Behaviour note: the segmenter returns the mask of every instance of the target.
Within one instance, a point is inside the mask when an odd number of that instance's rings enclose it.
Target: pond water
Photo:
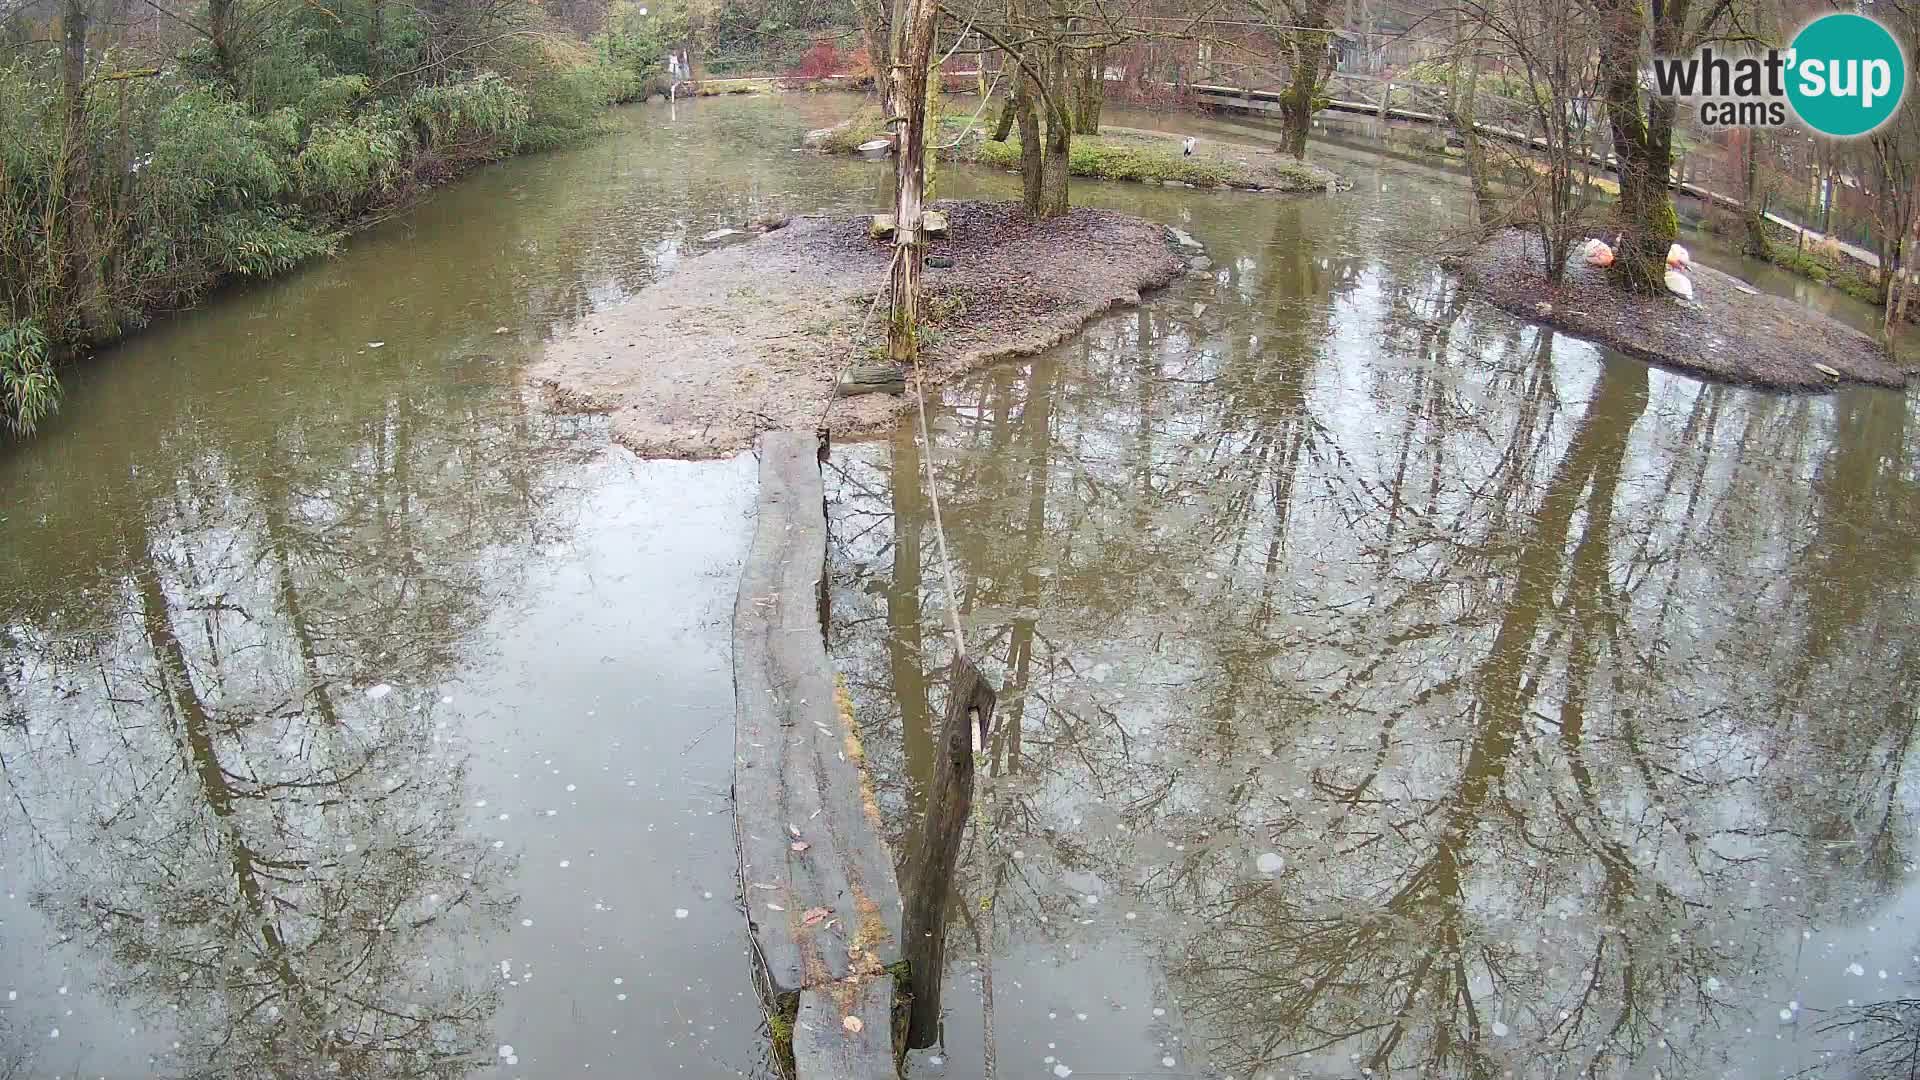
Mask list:
[[[966,854],[968,912],[950,948],[948,1047],[912,1061],[914,1075],[980,1075],[983,977],[991,971],[1001,1075],[1655,1075],[1784,1075],[1906,1022],[1846,1009],[1919,995],[1908,746],[1917,720],[1912,406],[1898,393],[1784,399],[1660,374],[1465,300],[1420,252],[1452,219],[1457,180],[1407,160],[1322,147],[1357,186],[1338,198],[1287,199],[1082,183],[1075,198],[1178,224],[1205,241],[1216,264],[1042,357],[981,372],[940,395],[932,451],[970,635],[1003,690],[984,840]],[[770,1068],[734,892],[728,620],[754,494],[752,461],[644,462],[609,444],[600,422],[542,412],[517,377],[556,333],[669,273],[710,231],[764,212],[856,211],[879,203],[885,167],[791,152],[799,132],[847,113],[846,98],[791,95],[622,110],[606,140],[483,170],[292,277],[226,293],[75,372],[64,411],[43,435],[0,456],[0,1076],[768,1075]],[[854,692],[888,825],[901,835],[930,762],[927,715],[939,707],[943,604],[918,445],[909,431],[837,449],[829,466],[834,650]],[[943,167],[938,195],[1006,197],[1013,177]]]

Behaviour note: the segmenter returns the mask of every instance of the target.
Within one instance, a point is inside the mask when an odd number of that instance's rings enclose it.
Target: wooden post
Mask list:
[[[912,997],[907,1045],[917,1049],[934,1045],[939,1031],[946,917],[960,846],[972,802],[974,775],[974,730],[983,746],[997,699],[996,692],[969,658],[959,655],[951,665],[946,710],[938,736],[934,773],[911,857],[903,875],[905,907],[902,924],[903,956],[908,962]]]

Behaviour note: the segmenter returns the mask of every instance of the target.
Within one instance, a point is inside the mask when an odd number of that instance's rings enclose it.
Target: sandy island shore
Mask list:
[[[802,218],[766,235],[696,257],[619,307],[595,316],[552,345],[528,376],[561,407],[611,414],[614,438],[646,457],[706,458],[738,452],[763,430],[820,430],[839,436],[883,430],[913,398],[878,394],[838,399],[833,387],[840,370],[884,343],[885,308],[873,302],[883,290],[891,247],[868,238],[868,218]],[[1110,210],[1078,209],[1051,221],[1028,223],[1011,204],[942,202],[951,222],[951,238],[932,241],[930,255],[952,259],[952,267],[927,267],[922,309],[932,330],[922,351],[925,374],[935,384],[1000,358],[1030,354],[1059,343],[1103,310],[1139,301],[1140,292],[1169,282],[1183,266],[1165,227]]]
[[[1613,287],[1606,272],[1573,257],[1560,290],[1549,290],[1542,272],[1538,240],[1517,230],[1505,230],[1453,262],[1473,292],[1510,312],[1599,342],[1656,365],[1704,377],[1777,390],[1812,391],[1832,389],[1838,381],[1814,365],[1830,366],[1842,379],[1895,388],[1905,387],[1911,374],[1895,363],[1879,340],[1786,298],[1756,292],[1732,276],[1698,265],[1690,272],[1696,299],[1690,304],[1671,295],[1635,296]]]

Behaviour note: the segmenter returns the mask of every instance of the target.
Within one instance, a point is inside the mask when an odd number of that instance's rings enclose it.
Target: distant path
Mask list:
[[[1213,108],[1259,113],[1279,113],[1281,95],[1276,92],[1213,84],[1195,84],[1191,88],[1203,104]],[[1744,203],[1738,199],[1689,182],[1679,181],[1672,186],[1684,194],[1739,212],[1745,212]],[[1545,141],[1522,132],[1484,123],[1475,123],[1477,132],[1508,142],[1545,148]],[[1385,118],[1430,125],[1445,125],[1447,117],[1434,112],[1390,106],[1385,111]],[[1827,236],[1769,211],[1762,214],[1767,221],[1801,235],[1814,244],[1825,242]],[[1378,116],[1382,113],[1377,102],[1334,98],[1326,106],[1332,110]],[[1877,270],[1881,264],[1877,253],[1842,241],[1836,241],[1841,252],[1850,258]],[[1591,163],[1617,173],[1617,162],[1611,155],[1594,157]],[[1348,79],[1363,79],[1357,76],[1341,76]]]

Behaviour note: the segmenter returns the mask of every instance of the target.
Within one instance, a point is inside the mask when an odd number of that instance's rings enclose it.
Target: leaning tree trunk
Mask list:
[[[890,274],[889,357],[903,364],[917,359],[917,296],[924,243],[921,237],[922,201],[924,196],[928,85],[937,10],[936,0],[912,0],[903,53],[891,71],[892,97],[900,111],[899,140],[895,210],[895,256]]]
[[[1016,73],[1015,88],[1002,103],[991,137],[992,142],[1005,142],[1009,137],[1017,118],[1020,100],[1025,93],[1026,80]]]

